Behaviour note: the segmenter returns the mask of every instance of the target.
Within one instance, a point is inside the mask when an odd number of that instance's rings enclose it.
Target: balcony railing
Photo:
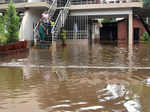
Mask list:
[[[71,0],[71,4],[73,5],[77,5],[88,4],[104,4],[117,3],[125,3],[138,2],[142,2],[142,0]]]
[[[20,3],[27,2],[27,0],[11,0],[16,3]],[[5,4],[9,3],[10,0],[0,0],[0,4]]]
[[[23,3],[28,2],[28,0],[11,0],[15,3]],[[0,4],[5,4],[9,3],[10,0],[0,0]],[[50,4],[52,4],[53,0],[41,0],[41,2],[46,2]]]

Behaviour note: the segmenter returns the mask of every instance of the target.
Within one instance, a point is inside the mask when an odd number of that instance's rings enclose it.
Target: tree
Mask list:
[[[20,24],[20,19],[17,15],[16,9],[12,1],[10,1],[9,5],[8,3],[8,8],[6,12],[6,14],[4,18],[5,18],[4,21],[4,22],[6,29],[5,28],[6,31],[7,43],[17,42],[18,40],[18,35]]]
[[[4,18],[1,14],[0,16],[0,45],[4,45],[7,44],[7,39],[5,35],[5,33],[4,30],[5,32],[4,25]]]
[[[4,17],[0,15],[0,33],[4,33]]]
[[[143,0],[144,6],[142,7],[146,8],[150,8],[150,0]]]
[[[114,18],[104,18],[102,21],[102,23],[109,23],[116,22],[116,19]]]

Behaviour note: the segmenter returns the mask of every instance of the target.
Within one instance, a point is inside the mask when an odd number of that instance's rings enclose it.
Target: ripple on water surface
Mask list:
[[[23,112],[29,111],[36,112],[98,112],[96,111],[106,112],[149,112],[149,108],[150,90],[149,84],[150,70],[134,70],[136,69],[130,70],[126,69],[122,70],[112,69],[69,69],[61,68],[63,69],[53,68],[34,68],[26,69],[23,67],[2,67],[0,70],[0,112],[6,112],[10,111],[18,112],[22,111]],[[29,74],[26,74],[28,70]]]
[[[70,44],[65,48],[58,47],[56,53],[55,51],[53,55],[48,49],[31,49],[27,52],[22,53],[12,56],[0,56],[0,66],[4,66],[0,68],[0,112],[32,112],[54,112],[120,112],[149,112],[150,89],[150,46],[143,44],[134,46],[133,52],[132,56],[128,51],[127,48],[120,48],[116,46],[112,45],[105,45],[95,44],[91,45],[81,44]]]

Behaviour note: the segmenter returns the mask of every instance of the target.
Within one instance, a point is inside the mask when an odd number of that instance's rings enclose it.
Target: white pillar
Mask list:
[[[129,12],[128,25],[128,30],[129,28],[128,35],[128,42],[129,46],[128,49],[128,53],[129,67],[129,71],[133,72],[132,71],[132,67],[134,66],[133,60],[132,56],[133,58],[133,43],[134,45],[133,40],[133,12],[131,9]]]
[[[147,24],[149,24],[149,18],[147,16],[146,19]]]
[[[133,46],[133,14],[132,9],[129,14],[128,23],[128,30],[129,28],[128,35],[128,40],[129,48]]]
[[[19,33],[19,40],[33,40],[33,24],[37,22],[40,18],[40,12],[35,11],[37,10],[31,9],[29,9],[24,12],[24,16],[22,21]]]
[[[95,25],[92,21],[92,42],[95,38]]]

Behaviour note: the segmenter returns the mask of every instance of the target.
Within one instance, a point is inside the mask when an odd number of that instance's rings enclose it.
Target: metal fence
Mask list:
[[[67,32],[67,39],[75,40],[84,39],[88,39],[88,16],[68,16],[68,17],[65,23],[65,28]],[[60,34],[57,39],[61,39]]]

